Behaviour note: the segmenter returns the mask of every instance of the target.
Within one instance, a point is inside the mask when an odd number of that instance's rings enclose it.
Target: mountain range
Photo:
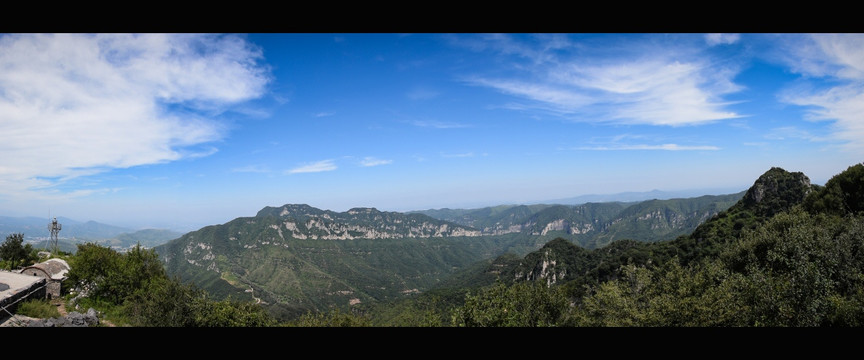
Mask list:
[[[590,203],[579,205],[508,205],[475,209],[441,209],[405,213],[381,211],[374,208],[354,208],[342,213],[319,209],[303,204],[288,204],[276,207],[265,207],[254,216],[237,218],[227,223],[205,227],[155,248],[169,273],[178,275],[217,296],[259,301],[280,318],[293,318],[305,312],[394,301],[432,289],[460,271],[470,268],[479,262],[506,254],[519,257],[539,249],[551,239],[562,238],[586,248],[603,247],[618,239],[633,238],[650,242],[671,239],[690,232],[700,223],[730,206],[743,197],[743,193],[692,198],[630,202]]]

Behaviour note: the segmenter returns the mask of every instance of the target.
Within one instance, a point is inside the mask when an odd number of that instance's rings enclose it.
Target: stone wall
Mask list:
[[[47,279],[41,278],[40,280],[35,282],[25,289],[21,289],[14,294],[4,299],[0,299],[0,309],[6,308],[7,311],[0,310],[0,318],[8,317],[10,312],[14,314],[18,304],[27,300],[24,298],[35,299],[43,299],[46,297],[47,283]]]
[[[59,281],[52,281],[54,280],[47,282],[46,291],[47,299],[59,298],[61,294],[61,282]]]

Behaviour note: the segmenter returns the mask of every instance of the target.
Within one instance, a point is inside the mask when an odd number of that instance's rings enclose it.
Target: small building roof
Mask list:
[[[40,263],[35,264],[27,267],[22,270],[23,274],[27,269],[36,268],[42,270],[48,274],[52,280],[61,280],[66,277],[66,275],[70,269],[70,267],[66,261],[62,259],[52,258]]]
[[[12,272],[0,271],[0,284],[6,285],[1,287],[0,288],[0,303],[5,299],[19,292],[27,289],[37,282],[44,281],[42,278],[24,275]]]

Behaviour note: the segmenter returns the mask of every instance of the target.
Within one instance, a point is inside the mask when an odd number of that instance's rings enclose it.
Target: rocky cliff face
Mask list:
[[[539,250],[525,256],[514,271],[514,280],[519,281],[543,281],[550,286],[556,283],[566,281],[573,277],[578,268],[578,264],[584,262],[588,252],[583,248],[578,247],[574,244],[562,238],[558,238],[547,243]]]
[[[802,202],[813,188],[808,177],[800,172],[790,172],[778,167],[773,167],[757,179],[741,200],[741,206],[752,211],[758,216],[769,217],[779,212],[788,210],[793,206]]]
[[[363,239],[437,238],[446,237],[467,237],[482,236],[481,231],[475,229],[436,219],[420,214],[406,214],[394,212],[383,212],[373,208],[354,208],[342,213],[320,210],[304,205],[288,205],[277,208],[266,208],[258,213],[259,218],[278,213],[279,222],[269,225],[282,241],[289,238],[300,239],[346,240]]]

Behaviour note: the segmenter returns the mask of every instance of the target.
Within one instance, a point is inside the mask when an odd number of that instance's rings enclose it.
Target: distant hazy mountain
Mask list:
[[[82,222],[63,217],[58,217],[58,222],[62,225],[62,229],[59,234],[59,238],[75,238],[78,240],[87,240],[106,239],[111,238],[123,233],[135,231],[132,229],[90,221]],[[26,238],[34,238],[49,237],[48,225],[51,221],[50,219],[34,217],[16,217],[0,216],[0,233],[4,236],[13,233],[23,233]]]
[[[703,189],[691,190],[669,191],[654,190],[646,191],[648,192],[624,192],[612,194],[588,194],[574,197],[533,202],[530,204],[539,203],[573,205],[582,204],[592,202],[633,202],[649,200],[664,200],[669,199],[698,197],[707,194],[725,194],[736,193],[741,190],[725,189]]]
[[[183,233],[164,229],[146,229],[128,233],[122,233],[110,239],[98,242],[101,244],[117,248],[128,248],[140,244],[142,247],[149,248],[164,244],[171,240],[176,239],[183,235]]]
[[[118,249],[128,248],[140,243],[144,247],[154,247],[179,237],[183,234],[175,231],[160,229],[146,229],[136,231],[128,228],[105,224],[93,221],[82,222],[63,217],[58,217],[58,221],[62,226],[59,236],[58,244],[63,251],[74,252],[77,248],[75,244],[87,242],[92,242]],[[49,220],[36,217],[16,217],[0,216],[0,234],[3,238],[12,233],[23,233],[26,239],[37,248],[41,249],[46,247],[47,240],[50,235],[48,228]]]
[[[60,239],[58,242],[58,249],[65,252],[74,253],[77,251],[77,243],[72,243],[64,239]],[[31,243],[33,248],[42,251],[51,251],[51,245],[49,244],[49,240],[40,240],[32,241],[28,242]]]

